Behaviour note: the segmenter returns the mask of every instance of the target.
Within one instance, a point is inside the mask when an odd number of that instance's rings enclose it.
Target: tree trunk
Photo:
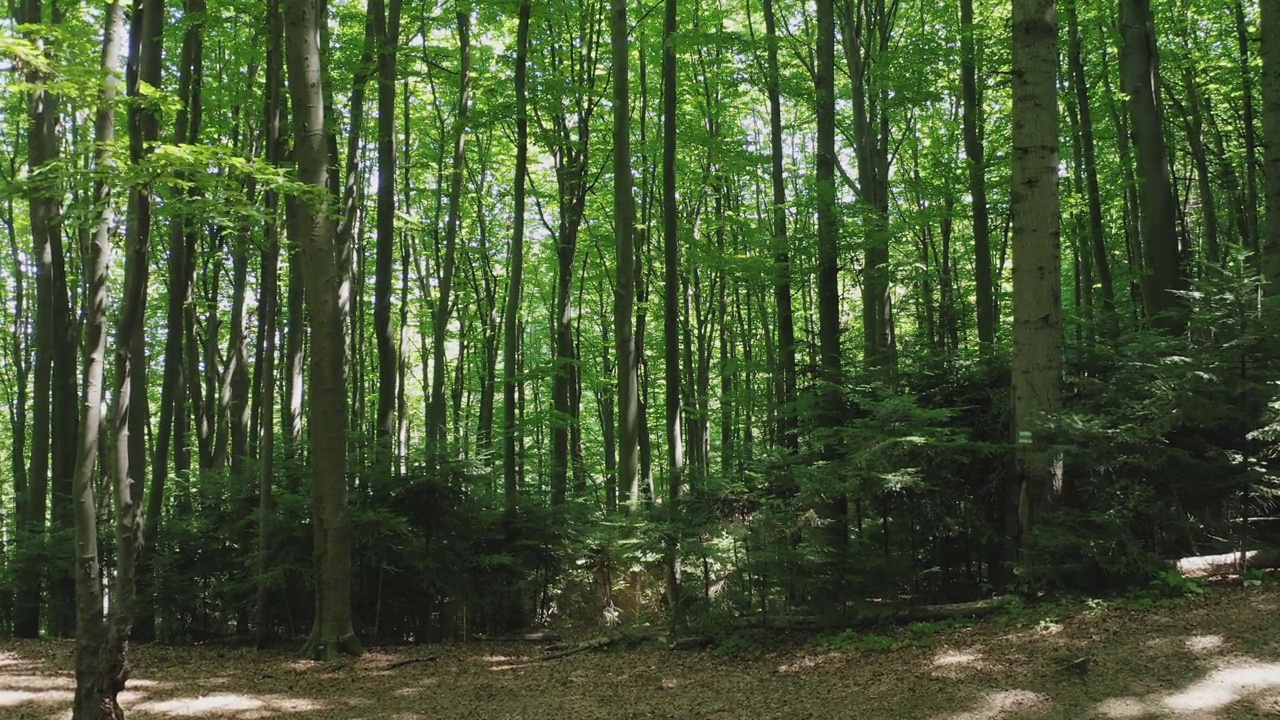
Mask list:
[[[307,308],[310,312],[312,345],[309,386],[314,553],[317,572],[315,612],[311,633],[303,653],[314,658],[334,659],[342,652],[358,654],[363,650],[352,629],[350,596],[351,566],[346,480],[346,401],[343,357],[344,351],[339,256],[333,222],[315,198],[301,199],[297,208],[302,270],[305,274]],[[328,189],[330,170],[324,130],[326,114],[319,40],[321,23],[313,0],[285,0],[286,59],[295,138],[295,156],[298,180],[320,191]]]
[[[1061,274],[1058,185],[1057,26],[1054,0],[1015,0],[1013,8],[1013,155],[1011,207],[1014,245],[1013,280],[1014,343],[1013,366],[1014,437],[1016,441],[1018,516],[1016,541],[1025,546],[1038,518],[1049,510],[1061,486],[1061,461],[1046,444],[1042,429],[1047,416],[1060,407],[1062,364]]]
[[[446,439],[447,399],[445,384],[447,369],[445,359],[445,342],[453,303],[452,292],[455,271],[457,238],[460,222],[462,181],[466,156],[467,122],[470,99],[471,48],[470,44],[471,22],[470,11],[459,5],[456,16],[458,30],[460,63],[458,72],[459,96],[453,131],[453,145],[448,212],[445,228],[445,246],[433,326],[433,369],[428,426],[428,441],[437,453],[443,451]]]
[[[159,426],[156,436],[144,533],[149,549],[142,554],[139,569],[139,583],[143,591],[134,637],[145,642],[154,639],[156,622],[154,598],[157,589],[152,578],[152,550],[158,547],[172,440],[175,470],[182,463],[178,458],[186,452],[186,433],[177,431],[177,426],[183,423],[187,406],[184,379],[184,309],[192,301],[194,277],[193,244],[199,221],[179,215],[170,219],[168,265],[168,293]],[[187,21],[179,63],[179,108],[175,118],[174,144],[179,145],[197,143],[202,116],[202,81],[204,0],[186,0],[183,13]],[[196,191],[175,189],[175,193],[194,199],[197,195]]]
[[[683,493],[684,469],[680,351],[680,277],[679,244],[676,186],[677,160],[677,75],[675,47],[677,26],[677,0],[665,0],[662,65],[662,112],[663,122],[662,187],[664,315],[664,374],[669,506],[667,512],[669,524],[665,561],[666,565],[667,601],[674,607],[679,595],[680,579],[679,548],[676,527],[679,521],[679,503]]]
[[[635,302],[635,215],[631,161],[629,92],[629,44],[626,0],[610,0],[611,15],[610,32],[612,61],[613,101],[613,160],[616,246],[616,273],[614,319],[618,377],[619,453],[619,487],[627,489],[629,506],[633,511],[639,508],[640,495],[639,476],[639,406],[636,341],[632,331]]]
[[[788,239],[785,182],[783,162],[784,142],[782,131],[778,50],[775,15],[772,0],[764,0],[764,18],[766,29],[767,55],[767,91],[769,104],[772,202],[773,247],[775,269],[774,294],[777,316],[776,322],[778,365],[775,394],[778,410],[778,428],[776,442],[786,450],[793,452],[798,448],[798,427],[795,404],[797,390],[795,336],[792,304],[790,248]]]
[[[94,168],[100,173],[95,188],[96,223],[87,252],[85,274],[87,282],[83,395],[83,410],[72,483],[75,543],[76,654],[75,663],[76,689],[72,715],[75,720],[96,720],[123,716],[115,699],[121,688],[102,685],[99,664],[103,647],[103,600],[97,541],[97,505],[94,498],[94,481],[99,445],[106,345],[108,259],[111,251],[110,230],[112,222],[111,185],[104,180],[115,168],[107,151],[115,136],[115,105],[119,82],[120,56],[125,41],[124,8],[120,2],[111,2],[106,9],[102,60],[103,78],[95,121],[95,141]]]
[[[835,175],[835,100],[834,77],[835,31],[834,6],[832,0],[816,0],[817,60],[815,79],[817,138],[816,156],[817,236],[817,278],[820,364],[820,425],[825,428],[837,428],[840,422],[841,387],[843,381],[839,308],[838,247],[839,220],[837,213]],[[845,492],[837,490],[830,494],[826,515],[829,552],[835,564],[842,561],[848,538],[848,501]],[[869,366],[877,355],[877,283],[868,277],[864,282],[864,304],[872,307],[864,312],[864,321],[871,324],[865,337]],[[821,451],[826,460],[833,459],[838,451],[834,443],[827,442]],[[868,263],[879,255],[869,246],[867,252]],[[868,273],[880,272],[881,268],[868,264]],[[876,181],[869,174],[863,182],[869,186]],[[834,578],[838,571],[833,564],[829,569]],[[870,148],[860,148],[859,158]]]
[[[1119,326],[1116,312],[1114,288],[1106,244],[1098,176],[1091,104],[1083,60],[1082,41],[1079,31],[1077,0],[1068,0],[1069,41],[1068,62],[1080,120],[1080,135],[1088,212],[1088,231],[1094,269],[1099,280],[1102,297],[1103,329],[1104,335],[1110,339],[1118,338]]]
[[[1133,143],[1137,150],[1138,191],[1141,240],[1145,269],[1141,282],[1144,306],[1154,325],[1175,332],[1183,324],[1176,312],[1182,304],[1174,293],[1185,286],[1179,267],[1179,254],[1175,203],[1163,135],[1160,105],[1158,57],[1149,0],[1120,0],[1120,23],[1123,39],[1120,58],[1122,89],[1127,95]]]
[[[980,348],[988,353],[995,345],[995,312],[991,263],[990,232],[985,179],[985,151],[983,139],[981,97],[977,89],[977,66],[973,11],[973,0],[961,0],[961,61],[964,147],[968,176],[974,238],[975,263],[974,270],[976,317]]]
[[[395,236],[396,127],[395,102],[396,58],[399,39],[401,0],[372,0],[370,9],[378,40],[378,138],[377,142],[378,164],[374,313],[378,360],[377,402],[375,428],[375,472],[380,476],[389,476],[391,472],[396,431],[396,384],[399,361],[392,321],[391,295]]]
[[[1280,294],[1280,28],[1280,8],[1274,0],[1261,0],[1261,39],[1262,74],[1261,81],[1263,134],[1264,138],[1263,154],[1265,210],[1264,235],[1260,242],[1265,276],[1268,284],[1267,291],[1269,295]]]
[[[275,409],[275,369],[278,307],[279,245],[279,195],[276,189],[268,188],[264,194],[266,217],[264,229],[265,246],[261,256],[260,310],[262,363],[260,378],[262,414],[259,445],[258,550],[259,554],[255,621],[256,645],[260,649],[268,645],[272,632],[271,607],[271,587],[268,577],[273,565],[271,551],[274,525]],[[285,144],[284,89],[283,22],[279,0],[268,0],[266,15],[268,38],[264,111],[265,159],[270,166],[277,167],[282,159]]]
[[[517,371],[519,344],[518,325],[523,289],[526,182],[528,151],[528,124],[527,63],[529,43],[530,0],[520,0],[518,10],[517,44],[515,69],[516,115],[516,159],[512,224],[512,238],[509,253],[508,282],[503,325],[503,408],[504,506],[509,515],[514,513],[518,505],[519,456],[517,450],[517,387],[520,383]]]

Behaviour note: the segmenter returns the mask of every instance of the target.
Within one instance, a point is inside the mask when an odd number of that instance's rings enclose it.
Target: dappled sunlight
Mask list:
[[[1222,709],[1248,696],[1267,689],[1280,688],[1280,663],[1260,663],[1246,660],[1236,662],[1213,671],[1203,679],[1189,686],[1182,691],[1163,698],[1160,703],[1170,711],[1186,713]]]
[[[70,702],[73,697],[73,692],[69,690],[6,690],[0,689],[0,708],[11,707],[28,704],[45,705],[52,705]]]
[[[981,650],[971,648],[962,650],[950,649],[941,650],[934,657],[930,663],[932,667],[930,674],[934,677],[952,680],[958,680],[977,672],[989,672],[998,668],[1000,664],[989,661]]]
[[[1007,690],[987,693],[976,707],[966,711],[935,716],[934,720],[1000,720],[1013,717],[1021,713],[1040,710],[1048,705],[1049,699],[1046,695],[1025,690]]]
[[[1280,663],[1266,663],[1246,658],[1236,658],[1221,663],[1202,678],[1179,690],[1168,693],[1158,693],[1142,698],[1125,697],[1108,699],[1095,707],[1098,714],[1111,718],[1128,718],[1141,717],[1149,714],[1200,717],[1221,711],[1237,703],[1259,695],[1265,691],[1280,689]],[[1261,704],[1274,703],[1280,696],[1274,693],[1258,698]]]
[[[970,652],[948,651],[943,651],[933,658],[932,664],[936,667],[949,667],[970,665],[979,662],[982,657],[980,653]]]
[[[46,690],[61,689],[74,690],[74,679],[69,677],[46,675],[7,675],[0,675],[0,690],[20,689],[31,690]]]
[[[780,665],[776,667],[776,672],[783,674],[796,673],[812,669],[821,665],[826,665],[841,659],[841,654],[832,652],[819,655],[807,655],[793,662]]]
[[[1187,650],[1194,654],[1205,654],[1219,651],[1224,647],[1225,643],[1222,635],[1196,635],[1186,638],[1185,643]]]
[[[177,698],[167,700],[143,702],[131,706],[130,711],[151,713],[173,717],[194,717],[215,716],[251,720],[276,715],[321,710],[320,704],[310,700],[273,695],[263,695],[259,696],[228,693],[204,696]]]

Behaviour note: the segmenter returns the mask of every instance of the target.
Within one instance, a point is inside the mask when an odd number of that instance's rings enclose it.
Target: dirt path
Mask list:
[[[1101,609],[1059,620],[1048,610],[1028,614],[1018,623],[998,619],[926,638],[903,630],[895,636],[902,649],[884,650],[888,637],[845,636],[841,640],[773,642],[766,649],[742,644],[736,658],[712,651],[670,651],[659,648],[583,654],[552,661],[538,661],[542,649],[532,644],[478,643],[377,651],[339,668],[304,662],[288,654],[235,649],[142,647],[134,650],[134,675],[123,703],[130,718],[154,720],[177,718],[278,718],[359,720],[666,718],[694,719],[779,718],[922,720],[1000,720],[1006,718],[1280,718],[1280,585],[1218,591],[1176,607],[1145,610]],[[69,717],[71,645],[60,640],[0,644],[0,719],[51,720]]]

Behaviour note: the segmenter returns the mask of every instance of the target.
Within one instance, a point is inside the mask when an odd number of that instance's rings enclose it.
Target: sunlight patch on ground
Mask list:
[[[258,696],[219,694],[209,696],[178,698],[162,701],[145,702],[133,706],[130,710],[166,715],[174,717],[200,717],[213,715],[246,719],[263,718],[278,714],[313,711],[321,708],[319,704],[309,700],[270,695]]]
[[[1236,703],[1270,690],[1280,689],[1280,663],[1264,663],[1245,658],[1237,658],[1221,664],[1202,678],[1175,692],[1139,698],[1123,697],[1106,700],[1096,707],[1097,713],[1110,718],[1131,718],[1151,714],[1199,717],[1206,713],[1221,711]],[[1277,695],[1273,694],[1259,699],[1261,704],[1280,699]]]
[[[1046,695],[1024,690],[1006,690],[987,694],[976,708],[963,712],[936,716],[935,720],[1001,720],[1029,711],[1040,710],[1048,704],[1049,699]]]
[[[840,653],[827,653],[819,656],[808,655],[793,662],[780,665],[776,668],[776,672],[783,674],[794,673],[808,670],[821,665],[830,663],[840,658]]]
[[[1099,704],[1095,709],[1097,714],[1110,718],[1135,718],[1144,716],[1149,713],[1148,704],[1141,699],[1132,697],[1118,697],[1108,699]]]
[[[64,690],[44,690],[40,691],[26,690],[0,690],[0,708],[28,704],[59,704],[71,701],[73,697],[73,692]]]
[[[1236,661],[1236,663],[1219,668],[1182,691],[1161,699],[1162,706],[1175,712],[1188,713],[1222,709],[1248,696],[1266,690],[1280,687],[1280,663],[1261,663],[1249,661]]]
[[[1185,644],[1188,651],[1197,654],[1202,654],[1214,652],[1219,650],[1224,646],[1225,642],[1221,635],[1194,635],[1186,639]]]
[[[0,680],[0,690],[10,689],[43,690],[63,689],[74,690],[74,679],[69,677],[30,675],[1,675]]]
[[[943,651],[934,658],[933,663],[934,667],[948,667],[969,665],[974,664],[980,660],[982,654],[973,652]]]

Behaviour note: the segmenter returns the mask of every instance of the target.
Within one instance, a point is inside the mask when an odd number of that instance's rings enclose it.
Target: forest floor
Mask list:
[[[596,718],[786,718],[968,720],[1052,718],[1231,718],[1280,717],[1280,584],[1271,583],[1259,588],[1219,588],[1180,603],[1078,603],[1073,611],[1048,605],[962,627],[921,626],[856,633],[750,639],[737,635],[713,650],[673,651],[650,643],[639,648],[584,652],[554,660],[536,643],[489,641],[375,650],[358,659],[332,665],[302,661],[287,653],[223,647],[138,647],[132,652],[134,674],[121,701],[130,719],[167,720],[173,718],[399,720],[534,718],[565,720]],[[70,717],[72,645],[65,641],[19,641],[0,644],[0,719],[52,720]]]

